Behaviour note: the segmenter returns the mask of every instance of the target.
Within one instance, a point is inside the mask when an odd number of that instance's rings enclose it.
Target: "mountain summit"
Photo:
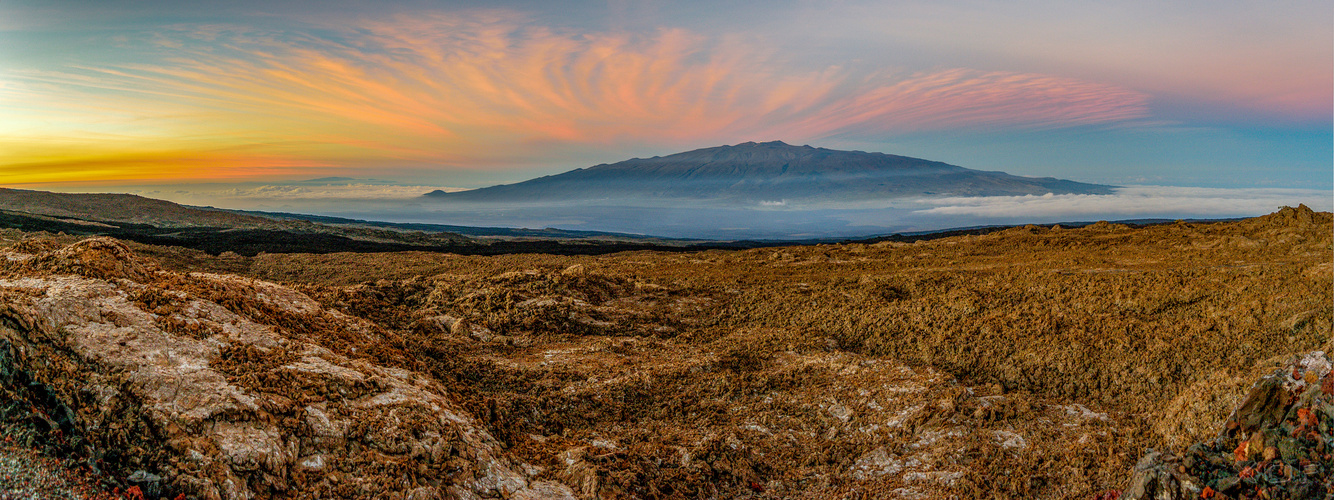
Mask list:
[[[970,169],[934,161],[895,155],[789,145],[778,141],[706,148],[665,156],[603,164],[521,182],[459,192],[434,191],[425,195],[442,200],[474,202],[548,202],[620,200],[691,200],[743,205],[779,201],[812,202],[839,202],[926,196],[984,196],[1065,193],[1099,194],[1110,193],[1110,187],[1051,178],[1034,178]]]

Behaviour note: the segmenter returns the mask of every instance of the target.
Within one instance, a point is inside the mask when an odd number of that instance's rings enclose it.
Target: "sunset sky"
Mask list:
[[[479,187],[601,163],[747,141],[774,141],[917,156],[979,169],[1107,183],[1208,187],[1333,188],[1334,10],[1327,1],[1247,2],[718,1],[500,2],[178,1],[115,2],[0,1],[0,186],[72,190],[132,185],[286,181],[335,176],[378,179],[409,186]]]

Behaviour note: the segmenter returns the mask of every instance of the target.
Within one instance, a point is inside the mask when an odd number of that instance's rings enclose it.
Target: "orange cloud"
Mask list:
[[[1121,122],[1146,116],[1146,95],[1113,86],[1051,76],[957,69],[905,74],[889,72],[866,74],[834,66],[812,70],[795,69],[754,41],[708,37],[675,28],[644,35],[621,33],[576,33],[519,23],[500,11],[465,15],[414,15],[322,28],[321,33],[269,33],[238,27],[206,26],[154,34],[155,47],[168,56],[146,63],[71,68],[66,71],[23,74],[6,97],[34,102],[27,123],[58,112],[67,122],[119,136],[104,144],[83,129],[84,147],[99,150],[48,160],[0,152],[0,184],[81,176],[123,178],[238,176],[310,166],[385,161],[401,165],[491,166],[538,155],[550,144],[610,145],[620,143],[689,144],[771,139],[808,140],[842,134],[880,135],[929,130],[996,128],[1048,128]],[[203,144],[218,153],[184,153],[179,163],[156,151],[188,151]],[[38,135],[58,136],[69,131],[36,129]]]
[[[337,165],[290,154],[284,155],[269,151],[261,151],[255,146],[219,148],[201,144],[176,144],[176,148],[170,149],[145,141],[112,140],[105,136],[86,136],[79,140],[0,139],[0,180],[0,185],[29,186],[53,184],[85,186],[204,181],[233,181],[257,179],[287,178],[325,172]],[[282,145],[272,145],[271,149],[280,150]]]
[[[896,82],[874,87],[838,100],[821,108],[815,116],[796,124],[797,130],[816,136],[840,132],[864,135],[958,128],[1029,128],[1044,129],[1118,122],[1143,118],[1148,115],[1145,95],[1114,86],[1044,75],[952,69],[942,71],[918,73]]]

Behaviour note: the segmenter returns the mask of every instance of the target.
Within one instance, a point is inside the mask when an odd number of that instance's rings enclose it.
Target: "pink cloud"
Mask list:
[[[129,66],[82,68],[59,74],[29,75],[29,80],[52,84],[47,91],[32,90],[32,96],[70,109],[88,106],[89,100],[115,99],[117,109],[136,109],[141,123],[184,128],[173,133],[209,137],[216,142],[266,140],[312,144],[296,154],[329,159],[386,157],[421,163],[490,164],[533,153],[534,144],[564,143],[602,145],[626,142],[669,144],[771,139],[806,140],[841,134],[870,136],[933,130],[1018,128],[1041,129],[1122,122],[1146,117],[1146,95],[1116,86],[1056,76],[959,68],[905,74],[888,71],[868,75],[837,66],[797,70],[756,41],[704,36],[677,28],[647,34],[570,32],[520,23],[504,12],[481,12],[468,15],[416,15],[327,27],[339,34],[271,33],[213,25],[154,36],[155,46],[171,56],[157,62]],[[170,116],[190,116],[190,120],[162,125]]]

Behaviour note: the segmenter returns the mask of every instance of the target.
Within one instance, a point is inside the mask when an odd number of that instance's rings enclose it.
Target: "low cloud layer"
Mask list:
[[[960,197],[924,199],[919,202],[932,207],[914,211],[915,215],[966,216],[988,219],[1068,220],[1154,218],[1216,218],[1254,216],[1274,212],[1278,207],[1305,204],[1316,210],[1328,211],[1334,208],[1334,192],[1320,190],[1263,188],[1233,189],[1155,186],[1131,186],[1118,189],[1111,195],[1060,195],[988,197]]]
[[[310,186],[300,185],[268,185],[249,187],[224,189],[212,192],[202,191],[197,194],[215,196],[221,198],[237,200],[401,200],[417,198],[432,190],[456,191],[460,189],[429,186],[414,186],[350,184],[344,185]]]
[[[511,205],[499,204],[488,206],[442,204],[420,196],[435,189],[454,191],[460,188],[369,184],[354,180],[311,186],[311,181],[263,184],[226,184],[143,187],[115,190],[197,206],[325,215],[369,220],[478,226],[535,227],[622,232],[686,238],[768,239],[854,237],[1001,224],[1042,224],[1137,219],[1211,219],[1258,216],[1274,212],[1280,207],[1304,204],[1318,211],[1334,211],[1334,192],[1320,190],[1263,188],[1230,189],[1153,186],[1129,186],[1108,195],[1063,195],[931,198],[886,200],[877,204],[852,204],[844,206],[798,206],[773,199],[746,207],[662,206],[607,206],[592,204]]]
[[[357,210],[373,218],[376,213],[392,213],[401,211],[403,206],[434,190],[458,191],[463,189],[452,187],[361,183],[354,180],[320,185],[311,181],[267,184],[227,183],[183,185],[129,186],[93,190],[93,191],[127,193],[189,205],[248,210],[272,210],[301,213],[324,214],[335,213],[341,210]],[[90,191],[79,188],[78,192]]]

